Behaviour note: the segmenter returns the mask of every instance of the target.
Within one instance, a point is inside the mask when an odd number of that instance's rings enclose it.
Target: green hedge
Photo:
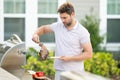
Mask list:
[[[84,63],[85,70],[90,72],[96,74],[107,77],[111,77],[113,76],[120,75],[120,70],[117,66],[118,62],[113,59],[113,55],[111,53],[99,52],[95,52],[97,53],[93,53],[93,57],[91,59],[87,60],[84,61],[85,65]],[[27,52],[27,64],[25,66],[21,66],[25,69],[28,70],[32,69],[30,70],[38,71],[42,71],[44,72],[46,76],[51,76],[53,77],[55,73],[55,71],[53,67],[53,59],[47,59],[46,61],[42,61],[39,56],[38,54],[38,50],[37,52],[34,48],[29,48]],[[48,52],[50,52],[49,56],[53,56],[54,54],[55,53],[51,50]]]
[[[96,52],[98,53],[93,53],[93,58],[89,59],[90,60],[86,60],[84,61],[85,65],[84,63],[85,69],[85,70],[90,72],[93,73],[107,77],[111,77],[116,75],[120,75],[120,70],[117,66],[118,63],[116,63],[118,62],[113,59],[113,55],[110,53],[100,52]]]

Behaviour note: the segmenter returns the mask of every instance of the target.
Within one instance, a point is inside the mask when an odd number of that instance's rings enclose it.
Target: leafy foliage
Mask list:
[[[100,51],[100,47],[99,44],[102,43],[103,39],[103,37],[99,35],[99,19],[98,19],[94,16],[92,14],[90,15],[86,15],[85,19],[81,20],[81,24],[88,30],[91,36],[90,36],[93,49],[94,53],[96,51]]]
[[[93,58],[89,59],[90,60],[85,60],[84,62],[85,70],[90,72],[93,73],[104,76],[108,77],[115,76],[119,76],[120,74],[120,70],[117,66],[118,63],[113,59],[113,55],[109,53],[99,52],[95,53],[93,53]],[[53,59],[48,59],[44,61],[41,60],[39,56],[38,51],[37,51],[33,48],[29,48],[27,52],[27,64],[21,67],[27,70],[41,71],[45,73],[45,75],[53,78],[53,77],[55,73],[55,71],[53,67]],[[53,56],[54,54],[54,53],[51,49],[49,52],[49,56]]]
[[[93,58],[89,59],[90,60],[85,60],[84,64],[85,62],[85,70],[96,74],[108,77],[112,77],[114,75],[115,76],[116,75],[120,75],[120,70],[117,66],[117,62],[113,59],[113,55],[109,53],[99,52],[93,54]]]
[[[40,59],[38,51],[37,51],[33,48],[29,48],[27,52],[27,64],[21,67],[24,68],[26,70],[40,71],[44,72],[46,76],[51,76],[55,74],[55,71],[53,67],[53,59],[48,59],[44,61],[43,61]],[[54,53],[51,49],[49,52],[49,56],[53,56],[53,52]]]

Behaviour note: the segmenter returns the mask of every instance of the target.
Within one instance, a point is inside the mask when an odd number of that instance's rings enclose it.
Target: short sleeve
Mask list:
[[[86,43],[90,43],[90,35],[86,35],[82,37],[81,38],[80,42],[81,44]]]
[[[58,24],[58,22],[57,22],[50,24],[50,28],[54,31],[55,31],[55,29]]]
[[[86,30],[84,30],[83,34],[80,38],[80,43],[82,44],[86,43],[90,43],[90,33]]]

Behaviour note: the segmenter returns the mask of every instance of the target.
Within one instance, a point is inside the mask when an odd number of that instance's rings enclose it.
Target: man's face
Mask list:
[[[74,16],[74,14],[68,15],[70,14],[65,13],[61,13],[60,16],[61,20],[65,26],[66,27],[70,26],[72,24]]]

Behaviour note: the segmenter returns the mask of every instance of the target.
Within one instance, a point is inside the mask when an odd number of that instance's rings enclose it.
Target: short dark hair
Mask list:
[[[72,4],[69,2],[65,2],[67,3],[63,3],[59,8],[57,12],[60,13],[66,13],[70,15],[72,14],[73,11],[74,13],[74,8]]]

